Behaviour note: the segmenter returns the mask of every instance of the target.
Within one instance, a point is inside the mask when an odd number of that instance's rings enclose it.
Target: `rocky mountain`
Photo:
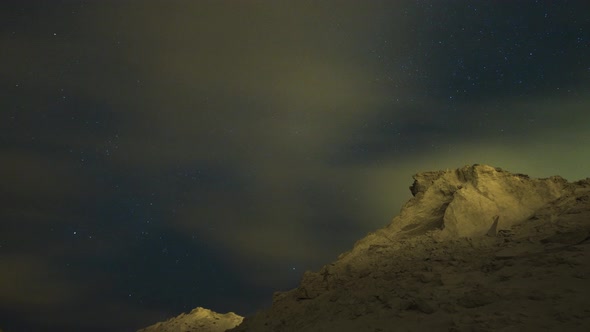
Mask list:
[[[160,322],[143,329],[136,331],[139,332],[186,332],[190,331],[207,332],[223,332],[239,325],[244,318],[232,312],[224,314],[220,314],[204,308],[199,307],[186,314],[184,313],[176,317],[170,319],[164,322]]]
[[[533,179],[521,174],[512,174],[501,169],[483,165],[473,165],[450,171],[425,172],[415,175],[411,191],[414,196],[388,226],[369,235],[356,243],[354,248],[317,272],[305,272],[299,287],[291,291],[274,293],[272,307],[246,319],[231,332],[254,331],[356,331],[590,331],[590,179],[571,183],[560,177]]]
[[[532,179],[527,176],[484,165],[473,165],[454,170],[418,173],[410,189],[414,197],[403,206],[400,214],[386,227],[370,234],[356,243],[352,250],[339,256],[337,260],[316,272],[306,272],[298,288],[285,292],[275,292],[271,307],[246,319],[231,332],[363,331],[590,331],[590,178],[572,183],[558,176],[545,179]],[[172,331],[165,322],[150,331]],[[204,328],[180,329],[176,323],[176,331],[213,331]]]

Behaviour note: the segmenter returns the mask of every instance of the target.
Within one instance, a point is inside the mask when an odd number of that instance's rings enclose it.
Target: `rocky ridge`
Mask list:
[[[244,318],[232,312],[224,314],[220,314],[204,308],[199,307],[194,309],[188,314],[184,313],[176,317],[170,319],[164,322],[159,322],[136,332],[186,332],[190,331],[207,332],[223,332],[239,325]]]
[[[305,272],[299,287],[291,291],[274,293],[272,307],[245,319],[243,323],[230,331],[345,331],[577,331],[590,330],[590,179],[570,183],[558,176],[545,179],[532,179],[522,174],[515,174],[485,165],[473,165],[450,171],[425,172],[415,175],[411,191],[414,196],[388,226],[369,235],[356,243],[354,248],[317,272]]]
[[[590,331],[590,178],[572,183],[558,176],[542,179],[532,179],[525,175],[512,173],[486,165],[472,165],[453,170],[418,173],[410,189],[414,197],[407,202],[390,224],[358,241],[351,250],[316,272],[306,272],[298,288],[285,292],[275,292],[271,307],[245,319],[241,324],[231,316],[232,332],[359,331],[447,331],[452,332],[483,331]],[[224,331],[209,329],[207,324],[196,325],[182,315],[167,322],[157,324],[140,331]]]

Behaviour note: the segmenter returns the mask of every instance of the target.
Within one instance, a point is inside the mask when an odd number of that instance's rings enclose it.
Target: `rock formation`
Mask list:
[[[231,332],[372,331],[590,331],[590,179],[570,183],[560,177],[533,179],[521,174],[512,174],[501,169],[483,165],[473,165],[450,171],[425,172],[417,174],[410,189],[414,197],[407,202],[390,224],[358,241],[351,250],[317,272],[306,272],[298,288],[285,292],[275,292],[271,307],[246,319]],[[142,331],[174,331],[185,331],[173,320],[184,321],[177,318]],[[202,326],[189,331],[215,331]],[[236,326],[242,318],[237,318],[231,322]]]
[[[354,248],[317,272],[305,272],[299,287],[291,291],[275,293],[272,307],[246,319],[231,332],[274,331],[372,331],[590,331],[590,179],[569,183],[561,177],[534,179],[485,165],[473,165],[450,171],[426,172],[415,175],[411,191],[414,196],[388,226],[369,235],[355,244]]]
[[[204,308],[199,307],[186,314],[184,313],[176,317],[170,319],[164,322],[160,322],[138,331],[137,332],[186,332],[190,331],[207,332],[223,332],[239,325],[244,318],[232,312],[224,314],[220,314]]]

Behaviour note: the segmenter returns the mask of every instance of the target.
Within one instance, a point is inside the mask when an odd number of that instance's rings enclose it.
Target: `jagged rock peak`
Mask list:
[[[545,179],[533,179],[523,174],[514,174],[492,166],[475,164],[452,170],[419,173],[413,176],[414,182],[410,189],[414,197],[403,208],[400,215],[394,219],[389,228],[392,232],[400,231],[413,233],[428,228],[438,227],[443,230],[442,236],[461,237],[485,235],[498,216],[498,227],[505,228],[528,218],[541,206],[558,198],[571,187],[565,179],[555,176]]]
[[[160,322],[145,328],[137,331],[138,332],[195,332],[223,332],[233,328],[240,324],[243,320],[243,317],[231,312],[221,314],[202,307],[197,307],[187,314],[183,313],[176,317],[170,319],[164,322]]]
[[[424,192],[433,184],[438,180],[442,178],[450,185],[458,181],[461,183],[470,183],[475,186],[477,186],[480,179],[490,181],[494,181],[503,178],[510,178],[531,179],[528,175],[517,173],[511,173],[500,168],[487,165],[473,164],[473,165],[460,168],[453,170],[445,170],[421,172],[413,175],[414,182],[410,189],[413,196],[415,196],[419,193]],[[553,181],[564,183],[568,182],[559,176],[554,176],[549,178]]]

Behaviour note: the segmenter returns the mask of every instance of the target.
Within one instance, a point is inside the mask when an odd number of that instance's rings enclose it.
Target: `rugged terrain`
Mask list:
[[[386,227],[370,234],[355,244],[354,248],[317,272],[305,272],[299,287],[290,291],[275,293],[271,307],[247,318],[232,331],[488,331],[590,331],[590,179],[570,183],[558,176],[545,179],[534,179],[485,165],[472,165],[455,170],[418,173],[410,190],[414,197],[405,204],[400,214]],[[197,329],[180,331],[211,331]],[[149,331],[171,331],[162,329]]]

